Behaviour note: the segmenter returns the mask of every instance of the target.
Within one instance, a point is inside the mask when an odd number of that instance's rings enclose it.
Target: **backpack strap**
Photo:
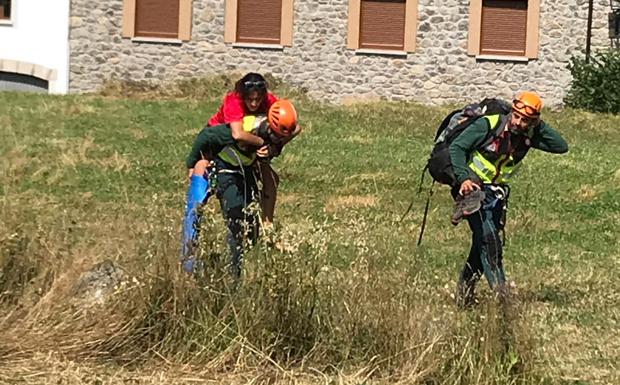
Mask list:
[[[477,149],[479,150],[484,148],[493,142],[497,138],[499,137],[510,118],[510,114],[504,114],[498,116],[497,121],[494,127],[491,127],[491,122],[488,117],[484,116],[489,124],[489,133],[487,137]]]
[[[421,225],[419,237],[418,236],[417,246],[420,246],[422,242],[422,238],[425,230],[427,219],[430,204],[431,198],[433,194],[433,189],[435,182],[434,180],[433,180],[429,189],[427,200],[425,206],[422,223]]]

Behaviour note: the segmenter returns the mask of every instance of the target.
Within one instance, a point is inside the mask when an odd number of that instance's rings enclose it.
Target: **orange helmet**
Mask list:
[[[543,101],[537,93],[529,91],[524,91],[519,93],[513,101],[512,108],[516,111],[527,117],[537,117],[540,115],[543,105]]]
[[[279,136],[290,136],[293,132],[297,124],[297,114],[293,105],[289,100],[281,99],[273,103],[268,112],[268,119],[271,130]]]

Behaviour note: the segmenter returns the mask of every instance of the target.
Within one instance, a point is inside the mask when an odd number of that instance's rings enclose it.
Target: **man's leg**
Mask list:
[[[277,190],[279,183],[279,176],[271,166],[270,162],[258,162],[259,172],[262,183],[261,205],[262,213],[262,222],[268,226],[273,223],[274,217],[277,194]]]
[[[478,213],[482,223],[483,233],[483,239],[481,257],[482,264],[484,272],[490,287],[494,290],[505,284],[505,274],[503,268],[502,258],[503,252],[502,248],[503,246],[499,231],[500,231],[499,219],[502,214],[502,202],[494,197],[493,193],[487,192],[483,207]]]
[[[250,243],[254,245],[258,239],[260,231],[259,209],[258,207],[262,202],[260,201],[261,195],[258,189],[258,177],[251,169],[248,173],[246,169],[246,174],[245,187],[246,189],[244,197],[245,198],[244,213],[245,234]]]
[[[457,301],[460,306],[468,306],[473,304],[475,300],[475,286],[483,273],[483,267],[481,258],[483,243],[483,226],[479,216],[475,214],[467,217],[467,221],[472,233],[471,247],[467,261],[460,274],[458,286]]]
[[[244,220],[244,191],[245,189],[243,175],[234,173],[218,173],[217,194],[228,231],[227,238],[227,242],[229,246],[231,255],[230,269],[233,276],[240,277],[243,256]]]

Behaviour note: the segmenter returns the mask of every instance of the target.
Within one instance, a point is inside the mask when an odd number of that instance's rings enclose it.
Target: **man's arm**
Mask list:
[[[453,170],[459,184],[463,183],[466,180],[470,179],[470,170],[468,166],[469,157],[472,152],[484,143],[489,133],[489,125],[486,119],[480,118],[473,123],[468,127],[450,144],[449,151]]]
[[[546,152],[555,153],[566,153],[568,150],[568,145],[564,138],[554,129],[543,121],[540,124],[535,130],[531,143],[532,147]]]
[[[258,147],[264,146],[265,142],[261,137],[254,135],[248,132],[244,131],[242,121],[236,121],[230,123],[232,134],[233,139],[243,145]]]
[[[222,108],[223,120],[230,125],[232,132],[232,137],[242,145],[258,147],[264,145],[264,139],[247,132],[243,128],[243,119],[245,115],[244,102],[240,95],[232,92],[225,97]]]
[[[206,127],[200,132],[193,143],[192,148],[186,159],[186,165],[189,169],[193,168],[198,161],[204,158],[211,158],[217,154],[221,149],[227,145],[231,145],[235,143],[231,132],[231,128],[227,125],[218,125],[220,126]]]

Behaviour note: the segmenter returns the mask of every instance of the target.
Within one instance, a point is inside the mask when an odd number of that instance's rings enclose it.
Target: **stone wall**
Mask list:
[[[491,95],[511,97],[515,91],[528,88],[538,90],[549,105],[559,105],[571,80],[566,66],[571,55],[581,54],[585,49],[588,0],[541,0],[539,59],[527,62],[481,61],[467,55],[469,0],[419,0],[416,51],[404,57],[360,54],[346,48],[348,8],[348,0],[296,0],[294,4],[294,25],[293,46],[278,50],[251,48],[236,48],[224,43],[224,0],[193,0],[192,40],[181,45],[135,42],[121,37],[123,0],[96,2],[85,0],[72,0],[70,39],[71,51],[70,92],[94,91],[109,77],[164,82],[186,77],[208,76],[228,71],[272,73],[295,86],[307,89],[310,96],[335,103],[364,99],[410,100],[430,104],[465,101]],[[609,0],[595,0],[592,46],[594,50],[609,47],[607,19]]]

